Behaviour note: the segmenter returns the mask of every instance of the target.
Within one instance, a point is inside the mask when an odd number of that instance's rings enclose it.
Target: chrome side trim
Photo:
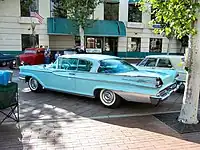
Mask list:
[[[19,77],[19,80],[25,80],[25,77]]]
[[[138,93],[133,92],[129,92],[119,91],[114,90],[114,92],[120,96],[127,101],[137,102],[144,103],[151,103],[150,98],[151,95]]]

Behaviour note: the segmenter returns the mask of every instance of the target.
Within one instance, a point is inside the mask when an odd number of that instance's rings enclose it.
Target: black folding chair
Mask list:
[[[13,82],[11,84],[10,82],[7,86],[1,85],[0,86],[0,113],[2,113],[4,117],[0,122],[0,126],[6,119],[10,118],[15,121],[18,122],[19,122],[19,110],[18,93],[18,84]]]

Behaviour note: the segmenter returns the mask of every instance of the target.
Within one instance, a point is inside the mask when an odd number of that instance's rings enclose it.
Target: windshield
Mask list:
[[[127,62],[123,60],[117,59],[108,59],[100,61],[100,66],[98,70],[99,73],[123,73],[127,72],[136,71],[137,69],[133,66]]]
[[[36,54],[38,52],[35,50],[25,50],[24,53],[27,54]]]

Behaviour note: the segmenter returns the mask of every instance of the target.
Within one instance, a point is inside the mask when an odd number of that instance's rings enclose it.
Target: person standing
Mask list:
[[[56,62],[57,59],[60,55],[59,51],[57,51],[54,58]]]
[[[51,56],[51,52],[48,46],[46,46],[45,49],[44,57],[45,59],[45,64],[50,64]]]

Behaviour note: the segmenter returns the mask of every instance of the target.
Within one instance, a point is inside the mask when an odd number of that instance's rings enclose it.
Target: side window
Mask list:
[[[148,58],[145,58],[145,59],[141,61],[138,65],[139,66],[145,66],[145,65],[148,60]]]
[[[79,60],[78,69],[78,71],[84,71],[89,72],[90,71],[92,67],[92,63],[90,61],[84,60]]]
[[[150,58],[146,61],[145,66],[148,67],[155,67],[157,60],[157,58]]]
[[[75,70],[77,69],[78,62],[78,59],[74,58],[63,58],[59,59],[59,61],[58,69]]]
[[[169,59],[159,59],[159,61],[157,67],[169,68],[173,68],[172,67],[171,63]]]

